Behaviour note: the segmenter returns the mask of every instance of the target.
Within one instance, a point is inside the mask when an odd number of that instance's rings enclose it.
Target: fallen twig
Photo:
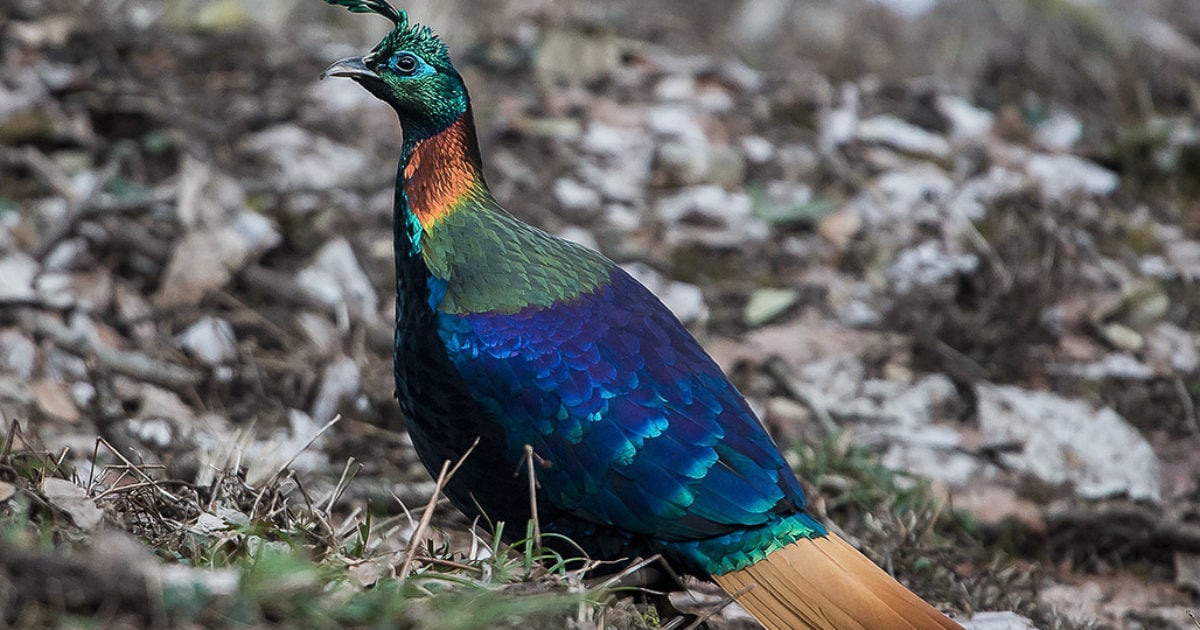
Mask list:
[[[302,306],[314,309],[334,317],[338,316],[336,307],[311,296],[300,287],[291,274],[271,269],[255,264],[243,268],[238,277],[250,287],[283,304]],[[394,332],[391,326],[378,319],[363,317],[353,309],[349,309],[348,315],[352,323],[360,325],[365,329],[367,341],[373,350],[389,354],[393,351],[394,339]]]
[[[101,366],[113,372],[155,385],[178,391],[186,391],[198,385],[202,379],[201,375],[191,369],[154,358],[139,352],[123,350],[92,341],[86,334],[71,329],[53,318],[38,317],[33,326],[35,336],[49,339],[59,348],[85,358],[94,357]]]
[[[474,442],[451,468],[449,460],[444,461],[436,482],[435,490],[428,503],[425,511],[411,537],[405,553],[405,557],[397,576],[401,580],[406,579],[410,573],[418,549],[431,523],[435,506],[444,487],[474,450],[480,440],[476,438]]]

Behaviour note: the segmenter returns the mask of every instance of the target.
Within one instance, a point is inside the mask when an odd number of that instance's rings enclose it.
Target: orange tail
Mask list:
[[[738,603],[771,630],[823,629],[828,630],[905,630],[948,629],[961,627],[914,594],[839,537],[831,534],[824,537],[801,540],[770,554],[767,558],[747,568],[716,576],[712,578],[727,592],[738,595]]]

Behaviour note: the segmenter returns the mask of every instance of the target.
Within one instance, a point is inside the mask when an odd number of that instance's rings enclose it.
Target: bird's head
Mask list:
[[[409,23],[406,12],[397,10],[384,0],[324,0],[328,3],[343,6],[356,13],[376,13],[391,20],[395,26],[367,55],[342,59],[329,66],[321,76],[350,77],[377,97],[392,106],[398,114],[406,134],[416,138],[432,136],[455,122],[468,108],[468,96],[463,80],[451,62],[446,46],[428,27]]]

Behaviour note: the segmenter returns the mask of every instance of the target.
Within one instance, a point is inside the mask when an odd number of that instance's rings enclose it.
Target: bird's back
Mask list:
[[[398,367],[409,406],[415,441],[445,442],[447,433],[461,433],[460,445],[474,433],[492,435],[476,449],[502,469],[470,481],[471,500],[490,512],[511,512],[513,479],[528,444],[537,457],[541,498],[548,506],[545,528],[588,537],[589,528],[618,530],[634,550],[652,549],[685,558],[690,570],[702,574],[711,571],[680,546],[776,523],[802,514],[804,498],[795,477],[739,393],[684,327],[652,293],[614,264],[595,252],[524,225],[487,199],[457,211],[421,241],[432,296],[422,305],[419,294],[411,300],[416,307],[435,306],[421,317],[409,313],[398,334],[413,347],[427,342],[434,327],[440,347],[424,351],[445,356],[438,369]],[[802,533],[821,532],[820,526],[806,517],[799,522]],[[457,400],[420,394],[423,389],[455,393]]]

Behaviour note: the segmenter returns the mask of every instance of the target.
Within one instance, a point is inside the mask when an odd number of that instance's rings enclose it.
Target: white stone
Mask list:
[[[61,272],[70,271],[75,267],[82,256],[87,250],[87,242],[81,238],[72,238],[61,241],[51,249],[44,260],[44,267],[46,271]]]
[[[7,300],[32,300],[35,296],[33,284],[35,278],[39,272],[39,265],[34,259],[23,253],[16,252],[0,259],[0,299]]]
[[[946,251],[945,245],[939,241],[927,241],[915,247],[905,250],[893,261],[886,271],[886,275],[893,289],[899,294],[907,294],[918,288],[932,286],[948,281],[958,275],[972,272],[980,265],[977,255],[967,253],[957,254]]]
[[[561,238],[578,244],[592,250],[599,251],[599,246],[597,240],[592,232],[584,228],[577,226],[569,225],[560,230],[557,235]]]
[[[707,309],[701,289],[694,285],[675,281],[665,277],[656,270],[642,262],[634,262],[622,265],[622,268],[652,292],[684,323],[690,323],[707,315]]]
[[[314,401],[311,416],[312,420],[318,424],[324,424],[334,417],[342,401],[353,397],[359,392],[361,379],[360,368],[354,360],[347,357],[343,357],[328,366],[323,375],[321,383]]]
[[[940,136],[893,116],[878,116],[859,122],[855,136],[862,141],[886,145],[906,153],[944,159],[950,155],[951,149],[949,142]]]
[[[12,328],[7,328],[0,331],[0,370],[27,379],[33,374],[37,352],[37,348],[31,339],[19,330]]]
[[[357,182],[370,166],[367,154],[355,148],[334,142],[328,138],[313,133],[293,124],[281,124],[257,133],[242,141],[242,149],[262,157],[275,169],[271,179],[275,185],[284,189],[328,189]]]
[[[1098,381],[1109,379],[1140,381],[1148,380],[1155,377],[1155,372],[1148,366],[1129,353],[1112,352],[1106,355],[1099,360],[1087,363],[1076,363],[1054,364],[1049,367],[1048,372],[1069,375],[1083,380]]]
[[[227,320],[206,316],[190,326],[174,339],[179,347],[209,366],[221,365],[236,359],[236,339],[233,327]]]
[[[980,428],[986,443],[1017,442],[1023,446],[1021,452],[1002,455],[1008,464],[1051,484],[1071,483],[1080,496],[1091,499],[1125,495],[1135,500],[1161,501],[1160,464],[1151,446],[1141,434],[1110,408],[1095,409],[1081,401],[1063,398],[1055,394],[1009,386],[981,384],[976,387]]]
[[[1039,630],[1033,621],[1012,611],[991,611],[987,612],[976,612],[970,619],[960,622],[964,630]]]
[[[994,124],[994,115],[989,111],[976,107],[960,97],[940,95],[937,98],[937,107],[939,112],[949,120],[952,138],[963,140],[977,140],[985,138],[990,134]]]
[[[763,164],[769,161],[774,155],[775,149],[771,142],[762,136],[752,135],[748,136],[743,136],[740,140],[740,146],[748,162],[752,164]]]
[[[656,210],[659,217],[669,223],[680,222],[691,216],[727,224],[731,224],[751,217],[752,201],[747,194],[729,192],[717,185],[699,185],[686,188],[672,195],[659,200]]]
[[[337,238],[323,245],[311,264],[297,273],[296,280],[305,292],[326,304],[333,305],[342,304],[367,318],[377,317],[378,298],[373,286],[358,261],[349,243],[344,238]]]
[[[1067,152],[1082,139],[1083,133],[1083,124],[1079,119],[1068,113],[1060,111],[1055,113],[1039,124],[1034,133],[1036,142],[1044,149],[1055,152]]]
[[[1116,190],[1119,184],[1119,177],[1111,171],[1092,162],[1073,155],[1057,155],[1035,154],[1028,157],[1026,169],[1029,175],[1039,182],[1043,194],[1052,201],[1069,202],[1074,197],[1081,194],[1100,196],[1108,195]]]
[[[860,97],[858,90],[853,84],[846,84],[842,91],[842,103],[838,106],[822,112],[819,123],[819,129],[818,148],[822,154],[829,154],[835,149],[855,137],[859,121]]]
[[[581,183],[576,179],[568,177],[563,177],[556,180],[553,187],[553,192],[556,200],[564,209],[578,211],[585,211],[593,213],[599,210],[602,202],[601,194],[596,190]]]

